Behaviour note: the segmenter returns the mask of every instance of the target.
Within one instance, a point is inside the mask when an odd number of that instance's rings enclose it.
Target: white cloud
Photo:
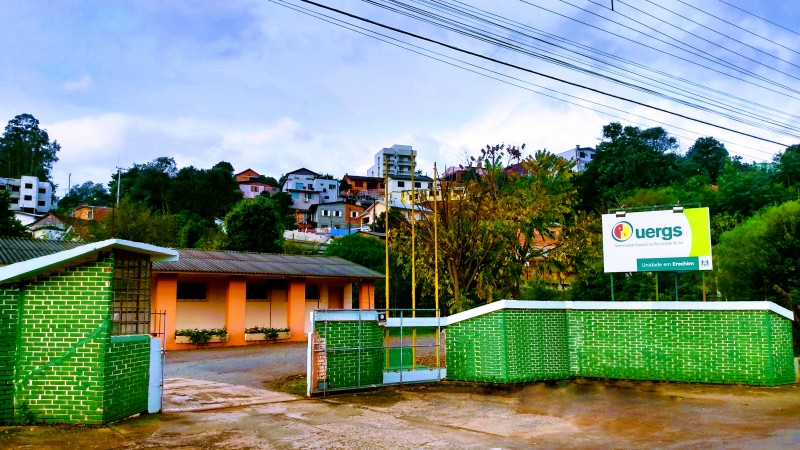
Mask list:
[[[68,91],[87,91],[91,88],[93,84],[93,78],[89,75],[83,75],[82,77],[73,80],[67,81],[63,83],[63,88]]]

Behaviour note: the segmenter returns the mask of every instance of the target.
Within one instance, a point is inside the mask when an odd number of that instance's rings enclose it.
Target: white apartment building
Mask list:
[[[395,144],[388,148],[384,148],[375,154],[374,164],[368,171],[368,176],[373,177],[385,177],[384,169],[387,161],[388,163],[388,172],[390,176],[410,176],[412,169],[412,158],[416,158],[416,151],[409,145],[401,145]]]
[[[10,191],[10,204],[9,209],[13,211],[24,212],[36,214],[42,213],[46,213],[52,208],[52,185],[48,182],[40,182],[35,176],[22,176],[20,179],[0,177],[0,189],[4,189]]]

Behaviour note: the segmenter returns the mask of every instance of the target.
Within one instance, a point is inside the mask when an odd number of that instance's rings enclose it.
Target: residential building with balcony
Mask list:
[[[413,165],[413,159],[416,158],[416,151],[409,145],[400,145],[396,144],[388,148],[384,148],[375,154],[374,160],[374,164],[368,171],[367,175],[370,177],[385,177],[385,166],[388,162],[388,174],[391,176],[410,176]]]
[[[389,197],[392,202],[397,202],[410,203],[411,194],[414,193],[416,199],[428,197],[428,192],[432,190],[433,186],[433,179],[429,177],[420,175],[414,177],[413,183],[410,175],[405,175],[389,176]]]

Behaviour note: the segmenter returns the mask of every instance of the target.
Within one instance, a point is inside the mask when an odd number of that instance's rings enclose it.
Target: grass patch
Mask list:
[[[294,375],[281,380],[268,383],[268,387],[275,390],[297,396],[305,396],[307,392],[307,381],[305,375]]]

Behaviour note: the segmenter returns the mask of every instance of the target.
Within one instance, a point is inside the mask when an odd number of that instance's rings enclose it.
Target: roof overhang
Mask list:
[[[175,250],[143,243],[119,239],[109,239],[103,241],[87,244],[71,249],[5,266],[0,268],[0,284],[18,281],[34,277],[41,274],[66,265],[74,261],[80,261],[98,252],[113,249],[120,249],[133,252],[148,254],[154,261],[177,261],[179,253]]]

